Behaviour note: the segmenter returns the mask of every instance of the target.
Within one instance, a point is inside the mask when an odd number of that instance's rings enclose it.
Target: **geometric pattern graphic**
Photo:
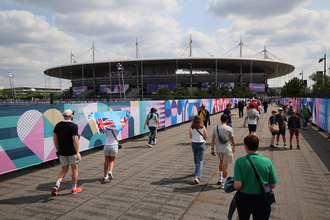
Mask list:
[[[149,112],[152,107],[157,107],[159,111],[160,128],[172,126],[192,119],[197,113],[201,104],[204,104],[211,114],[217,113],[224,110],[227,103],[233,103],[239,100],[236,98],[221,98],[217,99],[195,99],[148,101],[135,101],[103,103],[66,104],[44,105],[35,106],[34,105],[18,106],[14,112],[11,106],[2,106],[2,110],[8,112],[13,112],[12,115],[8,115],[0,118],[0,174],[9,172],[42,163],[57,158],[55,154],[56,150],[53,143],[53,131],[56,124],[63,120],[62,112],[66,109],[71,109],[75,112],[73,120],[78,126],[78,132],[80,140],[80,151],[86,150],[100,146],[104,144],[106,138],[106,134],[98,134],[95,122],[87,117],[93,112],[110,111],[118,111],[129,110],[132,117],[128,122],[126,126],[119,132],[118,139],[123,139],[149,132],[148,128],[143,129],[144,123]],[[313,98],[284,98],[279,100],[285,104],[291,102],[295,109],[299,112],[302,104],[305,104],[311,109],[313,121],[319,126],[328,131],[330,127],[330,100],[317,99]]]

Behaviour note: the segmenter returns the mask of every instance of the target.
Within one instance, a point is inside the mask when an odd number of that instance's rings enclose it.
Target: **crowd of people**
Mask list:
[[[220,118],[220,122],[215,125],[212,130],[211,149],[211,154],[219,159],[219,178],[217,182],[219,188],[224,189],[228,175],[228,165],[235,163],[234,168],[234,178],[233,186],[237,191],[234,198],[235,203],[238,211],[239,219],[249,219],[250,215],[255,219],[269,219],[271,211],[271,206],[265,202],[259,183],[269,184],[271,188],[275,188],[277,181],[275,170],[271,161],[267,158],[262,156],[257,152],[259,145],[259,139],[256,135],[256,131],[261,112],[260,107],[260,103],[253,99],[248,103],[242,103],[241,99],[237,104],[239,111],[239,117],[242,118],[244,106],[247,110],[244,120],[243,126],[248,125],[249,133],[244,139],[244,145],[247,156],[238,158],[234,162],[234,154],[236,150],[235,136],[231,116],[238,114],[232,112],[232,104],[227,104],[226,108]],[[56,196],[59,190],[61,182],[70,168],[72,169],[72,185],[71,194],[80,193],[83,189],[77,186],[78,172],[78,165],[81,160],[79,149],[78,128],[77,124],[73,123],[74,112],[68,109],[63,112],[64,120],[60,122],[55,126],[53,138],[54,143],[61,166],[62,167],[55,185],[52,189],[51,195]],[[208,136],[206,128],[210,123],[210,115],[204,104],[202,104],[197,115],[195,115],[190,126],[189,133],[195,166],[194,179],[194,183],[199,184],[201,181],[206,140]],[[300,149],[299,142],[300,125],[300,120],[295,110],[288,106],[288,110],[286,114],[281,106],[277,111],[273,110],[268,122],[268,126],[275,130],[271,130],[271,143],[270,147],[272,150],[279,146],[280,135],[284,143],[284,148],[287,148],[286,141],[286,124],[287,122],[290,135],[290,149],[292,149],[293,136],[296,135],[297,149]],[[114,162],[120,148],[118,137],[118,132],[115,130],[106,131],[106,138],[103,151],[105,156],[103,172],[104,171],[103,182],[109,182],[114,178],[113,174]],[[144,125],[144,129],[148,126],[150,133],[147,146],[151,148],[156,142],[156,133],[160,123],[157,107],[152,107],[146,118]],[[309,109],[304,105],[300,115],[303,119],[303,128],[306,129],[308,120],[311,115]],[[265,114],[267,111],[268,103],[263,105]],[[254,172],[258,173],[260,180],[257,180]]]

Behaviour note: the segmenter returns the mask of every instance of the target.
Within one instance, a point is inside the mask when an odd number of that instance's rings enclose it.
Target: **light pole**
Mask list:
[[[15,100],[16,105],[18,104],[17,101],[15,88],[13,78],[13,74],[10,72],[12,71],[8,71],[10,85],[12,90],[13,101]]]
[[[324,75],[326,75],[326,54],[325,52],[324,57],[319,59],[319,63],[323,62],[324,60]]]
[[[124,80],[123,71],[124,69],[121,63],[118,63],[117,66],[118,71],[121,71],[122,75],[122,83],[123,87],[124,101],[126,101],[125,87]]]

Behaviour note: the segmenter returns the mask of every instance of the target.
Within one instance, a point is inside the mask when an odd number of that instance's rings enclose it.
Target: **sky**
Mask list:
[[[227,53],[240,42],[240,37],[244,43],[243,52],[243,57],[253,57],[266,46],[268,51],[282,61],[295,65],[295,71],[285,76],[267,81],[270,87],[282,86],[294,77],[302,78],[299,74],[303,72],[304,79],[308,79],[308,87],[314,83],[307,78],[314,72],[324,70],[324,63],[318,62],[330,48],[330,7],[329,0],[278,0],[274,1],[256,0],[107,0],[58,0],[54,1],[36,0],[0,0],[0,87],[10,88],[8,70],[14,75],[14,87],[26,86],[31,87],[46,87],[66,89],[71,85],[69,81],[46,76],[42,73],[47,68],[70,63],[69,54],[73,53],[77,62],[93,61],[88,51],[94,43],[96,50],[96,60],[123,59],[135,57],[135,43],[137,37],[140,48],[140,57],[188,56],[188,51],[183,50],[188,45],[190,35],[193,41],[193,57],[214,55],[219,56],[239,56],[239,49],[230,54]]]

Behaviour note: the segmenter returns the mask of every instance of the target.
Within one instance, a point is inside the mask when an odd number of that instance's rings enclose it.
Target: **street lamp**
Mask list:
[[[124,80],[123,71],[124,69],[121,63],[118,63],[117,66],[118,71],[121,71],[122,75],[122,82],[123,88],[124,100],[126,101],[125,87]]]
[[[319,63],[323,62],[324,60],[324,75],[326,75],[326,54],[325,52],[324,57],[319,59]]]
[[[13,101],[14,101],[14,99],[17,106],[17,101],[15,88],[13,79],[13,75],[10,70],[9,72],[8,70],[9,80],[12,92]]]
[[[303,69],[301,73],[298,74],[301,75],[302,75],[302,82],[303,80]]]

